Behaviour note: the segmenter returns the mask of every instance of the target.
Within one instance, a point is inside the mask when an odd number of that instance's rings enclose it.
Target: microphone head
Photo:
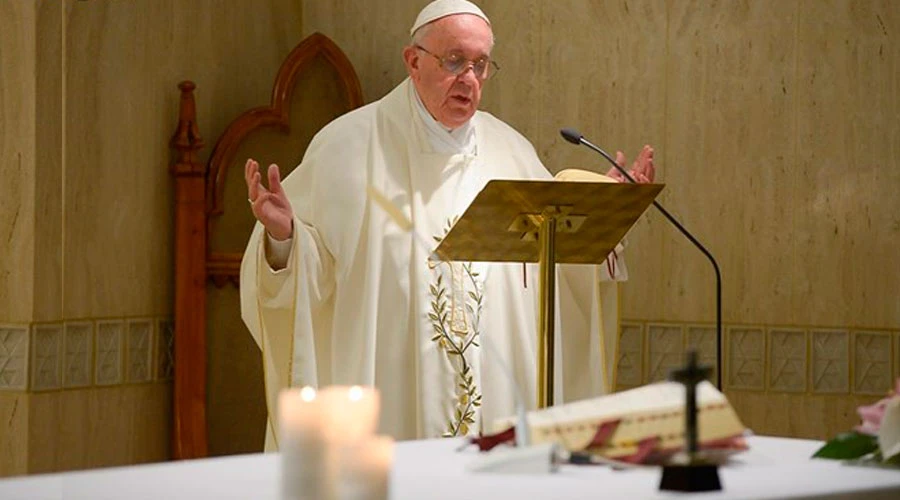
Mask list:
[[[560,132],[563,138],[567,141],[573,144],[580,145],[581,141],[583,137],[578,131],[572,128],[564,128],[560,130]]]

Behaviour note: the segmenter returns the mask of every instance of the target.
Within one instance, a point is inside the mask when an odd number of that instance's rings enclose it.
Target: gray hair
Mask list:
[[[424,38],[431,32],[433,28],[434,22],[431,22],[424,25],[414,32],[411,38],[411,45],[421,45]]]

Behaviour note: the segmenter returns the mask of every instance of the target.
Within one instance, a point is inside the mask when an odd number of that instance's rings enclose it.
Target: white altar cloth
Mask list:
[[[462,452],[453,451],[462,442],[457,439],[399,442],[395,451],[395,464],[391,479],[391,498],[400,500],[449,499],[493,500],[512,498],[545,499],[620,499],[683,498],[691,495],[658,492],[660,470],[656,468],[616,471],[600,466],[563,466],[557,474],[537,476],[467,473],[464,466],[478,454],[474,447]],[[279,455],[248,455],[6,479],[0,482],[0,500],[20,500],[192,499],[279,499]],[[724,491],[695,495],[701,499],[830,498],[900,499],[900,471],[843,465],[836,461],[808,459],[821,442],[756,436],[748,439],[751,450],[736,457],[732,464],[719,469]]]

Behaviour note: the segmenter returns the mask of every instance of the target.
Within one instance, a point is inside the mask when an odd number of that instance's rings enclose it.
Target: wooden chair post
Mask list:
[[[190,81],[183,81],[178,86],[181,92],[178,126],[170,144],[176,151],[176,160],[169,170],[175,179],[175,266],[174,379],[172,453],[174,460],[204,457],[208,455],[206,417],[206,268],[207,234],[206,165],[198,160],[197,153],[203,146],[196,120],[196,109],[193,91],[196,85]]]

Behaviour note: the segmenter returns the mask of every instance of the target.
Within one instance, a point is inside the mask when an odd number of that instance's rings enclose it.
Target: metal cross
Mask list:
[[[684,384],[686,388],[685,425],[685,438],[689,461],[693,461],[698,449],[697,407],[696,394],[696,385],[707,378],[711,372],[710,367],[698,365],[696,350],[690,350],[687,354],[687,363],[685,367],[672,372],[669,379]]]

